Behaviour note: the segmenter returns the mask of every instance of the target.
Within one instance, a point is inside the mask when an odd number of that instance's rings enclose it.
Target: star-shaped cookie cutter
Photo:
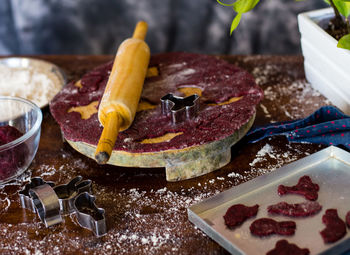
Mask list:
[[[175,96],[171,93],[166,95],[161,98],[161,104],[162,114],[167,115],[171,114],[172,121],[173,125],[195,117],[198,111],[199,107],[199,96],[196,94],[190,95],[192,96],[184,97]]]

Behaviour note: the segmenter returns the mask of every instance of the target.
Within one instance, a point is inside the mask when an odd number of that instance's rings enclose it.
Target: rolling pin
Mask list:
[[[100,164],[105,164],[109,159],[116,141],[119,132],[128,128],[133,121],[141,94],[143,85],[146,75],[150,58],[150,49],[144,40],[147,32],[147,23],[143,21],[139,21],[136,26],[132,38],[126,39],[119,47],[113,65],[98,111],[98,117],[99,121],[104,127],[95,152],[95,159]]]

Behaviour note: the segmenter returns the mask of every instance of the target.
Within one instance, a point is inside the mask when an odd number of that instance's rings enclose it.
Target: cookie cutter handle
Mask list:
[[[51,186],[52,187],[54,187],[54,183],[52,182],[48,182],[44,181],[41,177],[33,177],[28,184],[27,183],[21,191],[19,191],[20,203],[22,208],[27,209],[33,212],[33,213],[37,213],[36,212],[35,206],[32,199],[29,194],[29,190],[42,185],[45,184],[47,184]]]
[[[62,222],[62,218],[60,214],[60,206],[58,198],[55,192],[51,186],[47,184],[42,185],[29,190],[29,193],[32,199],[39,217],[45,225],[47,227],[57,224]]]

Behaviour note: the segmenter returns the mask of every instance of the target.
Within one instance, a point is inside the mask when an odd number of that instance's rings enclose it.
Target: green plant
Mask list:
[[[337,45],[338,47],[350,50],[350,20],[349,22],[350,16],[350,0],[324,0],[329,4],[330,4],[334,11],[336,21],[342,26],[347,28],[347,34],[340,38]],[[233,3],[227,4],[219,0],[217,1],[220,5],[232,7],[236,15],[231,23],[230,34],[236,29],[239,24],[243,14],[248,12],[252,10],[261,0],[235,0]],[[302,0],[295,0],[298,1],[304,1]]]

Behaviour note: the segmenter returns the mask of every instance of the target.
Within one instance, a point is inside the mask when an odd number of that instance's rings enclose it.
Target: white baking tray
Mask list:
[[[350,209],[350,153],[332,146],[280,168],[271,173],[256,178],[205,200],[188,208],[188,219],[232,254],[265,254],[274,248],[277,241],[283,239],[296,244],[301,248],[308,248],[312,254],[340,254],[344,251],[350,250],[350,231],[340,240],[332,244],[325,244],[319,232],[326,227],[322,222],[322,217],[327,209],[334,208],[338,210],[339,217],[345,220],[345,215]],[[323,207],[321,212],[311,217],[299,218],[294,218],[283,216],[272,216],[267,214],[267,206],[284,201],[291,203],[298,203],[306,201],[301,195],[289,195],[279,196],[277,192],[278,185],[282,184],[290,186],[295,185],[302,175],[309,175],[314,183],[320,186],[318,201]],[[269,217],[278,221],[292,220],[296,222],[297,228],[293,237],[275,235],[262,238],[251,235],[249,227],[254,220],[263,217]],[[259,210],[256,217],[249,219],[240,226],[232,230],[225,226],[223,216],[229,207],[237,203],[241,203],[250,206],[259,204]]]

